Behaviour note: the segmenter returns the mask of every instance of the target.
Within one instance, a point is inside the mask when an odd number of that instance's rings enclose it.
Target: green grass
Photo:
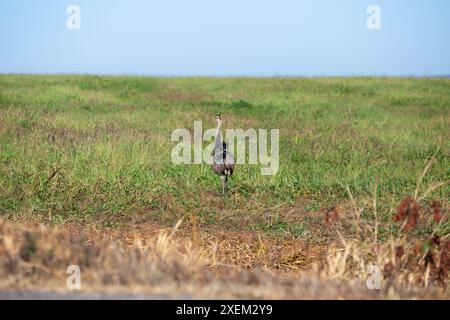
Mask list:
[[[438,149],[437,162],[424,180],[424,184],[450,179],[449,153],[450,123],[450,79],[364,78],[170,78],[73,76],[39,76],[1,75],[0,81],[0,213],[5,217],[47,219],[50,209],[52,222],[61,223],[69,220],[88,221],[102,221],[106,226],[115,227],[133,218],[156,221],[163,225],[171,225],[181,217],[190,222],[195,216],[202,226],[236,230],[261,230],[275,234],[289,233],[300,237],[309,233],[307,225],[291,225],[283,219],[266,224],[264,216],[278,217],[287,208],[301,204],[307,212],[347,201],[346,185],[361,202],[370,197],[371,187],[376,177],[379,183],[378,200],[380,212],[387,221],[401,197],[414,191],[418,176],[429,158]],[[170,133],[177,128],[193,128],[193,120],[202,120],[204,129],[214,127],[214,115],[220,112],[224,116],[226,128],[280,128],[280,170],[276,176],[261,176],[258,166],[240,165],[232,179],[227,200],[220,197],[220,182],[207,165],[176,166],[171,163],[170,151],[175,144],[170,141]],[[450,190],[448,186],[434,191],[429,197],[448,203]]]

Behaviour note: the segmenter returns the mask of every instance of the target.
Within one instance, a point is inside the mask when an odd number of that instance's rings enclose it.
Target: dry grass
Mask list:
[[[147,226],[145,233],[122,230],[99,230],[94,227],[85,227],[83,232],[75,225],[54,227],[33,223],[11,223],[0,221],[0,291],[11,290],[66,292],[67,267],[74,264],[80,266],[82,278],[82,293],[104,292],[144,294],[149,297],[154,296],[204,298],[262,298],[277,299],[386,298],[449,298],[449,292],[441,289],[412,286],[408,288],[394,284],[383,290],[367,290],[364,279],[359,272],[352,278],[348,272],[348,267],[342,267],[342,256],[337,255],[338,250],[331,249],[328,259],[327,269],[315,270],[310,263],[305,271],[299,271],[299,266],[305,267],[305,261],[311,260],[320,261],[320,256],[309,255],[302,245],[286,242],[274,242],[269,239],[256,239],[242,235],[220,235],[215,238],[200,234],[189,237],[178,230],[178,225],[170,229],[163,229]],[[359,246],[348,244],[346,256],[360,257]]]

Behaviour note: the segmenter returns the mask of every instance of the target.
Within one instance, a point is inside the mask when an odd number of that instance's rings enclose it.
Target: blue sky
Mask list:
[[[345,75],[376,75],[425,76],[450,75],[450,0],[316,0],[163,0],[1,0],[0,5],[0,73],[84,73],[107,74],[236,76],[241,75],[264,76],[282,75],[303,76]],[[73,3],[81,8],[81,30],[68,30],[66,26],[67,15],[66,8]],[[369,30],[366,25],[367,16],[366,10],[369,5],[378,5],[381,10],[381,30]]]

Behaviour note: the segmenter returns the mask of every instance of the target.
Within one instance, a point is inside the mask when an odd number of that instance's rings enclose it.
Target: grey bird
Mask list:
[[[227,148],[226,142],[222,140],[221,135],[221,127],[223,121],[219,113],[215,118],[217,122],[217,132],[215,138],[215,145],[212,154],[213,159],[212,168],[215,173],[220,176],[222,184],[222,193],[226,195],[227,189],[228,178],[233,174],[234,170],[234,158],[230,151]]]

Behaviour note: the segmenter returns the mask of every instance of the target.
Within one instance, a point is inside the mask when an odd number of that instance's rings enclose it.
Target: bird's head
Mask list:
[[[216,120],[218,124],[222,124],[222,119],[220,114],[217,114],[215,117]]]

